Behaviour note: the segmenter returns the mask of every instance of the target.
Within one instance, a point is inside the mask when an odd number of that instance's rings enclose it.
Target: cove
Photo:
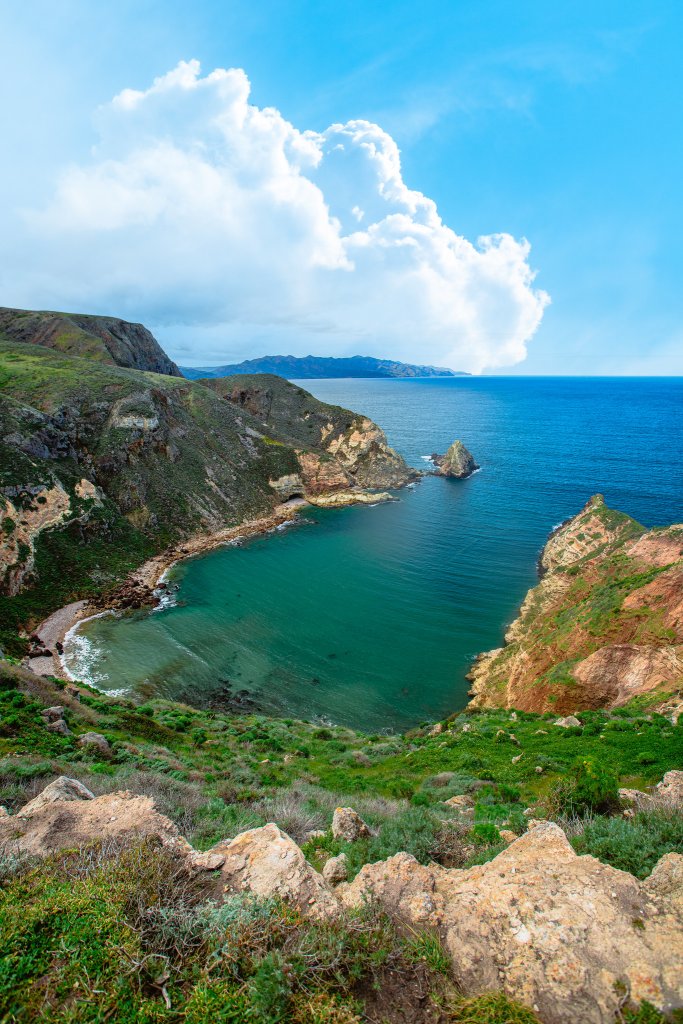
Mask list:
[[[505,629],[536,577],[536,560],[549,530],[579,509],[593,493],[604,492],[607,502],[650,526],[683,519],[682,418],[683,381],[679,379],[437,378],[425,380],[345,380],[302,382],[319,398],[368,414],[386,430],[389,440],[411,464],[424,467],[423,456],[462,437],[483,469],[465,482],[427,477],[392,504],[336,510],[307,510],[297,525],[178,564],[171,572],[175,603],[155,612],[101,617],[81,625],[67,642],[65,660],[71,673],[107,691],[126,691],[143,698],[159,696],[220,708],[244,690],[260,712],[339,723],[370,731],[399,730],[462,708],[467,700],[466,672],[477,652],[502,644]]]

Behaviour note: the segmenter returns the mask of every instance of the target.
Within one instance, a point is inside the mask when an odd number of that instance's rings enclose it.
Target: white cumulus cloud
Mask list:
[[[275,109],[251,105],[249,79],[241,69],[217,70],[202,78],[198,61],[183,62],[144,91],[126,89],[97,113],[98,143],[88,163],[64,170],[47,205],[25,214],[27,233],[14,261],[22,304],[109,312],[148,322],[181,360],[200,364],[282,351],[298,354],[373,354],[476,371],[520,362],[549,298],[533,286],[528,243],[500,233],[470,242],[443,223],[433,200],[404,184],[397,143],[377,125],[363,120],[333,125],[321,133],[298,130]]]

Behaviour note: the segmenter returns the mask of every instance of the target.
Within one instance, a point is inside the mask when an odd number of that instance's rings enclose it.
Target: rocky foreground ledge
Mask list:
[[[152,837],[178,857],[178,866],[190,875],[208,871],[215,879],[215,896],[245,892],[284,899],[310,920],[333,919],[345,910],[372,900],[408,929],[435,929],[451,959],[455,980],[465,995],[499,990],[532,1008],[544,1024],[611,1024],[624,1007],[646,1001],[668,1013],[683,1005],[683,855],[667,853],[644,882],[589,857],[575,855],[563,831],[551,822],[536,822],[489,863],[467,869],[447,869],[434,864],[423,866],[405,852],[363,868],[353,882],[333,884],[309,864],[299,846],[274,824],[252,829],[203,853],[193,849],[170,820],[157,811],[151,798],[124,791],[95,798],[78,780],[60,777],[14,815],[0,814],[0,845],[7,851],[41,857],[96,841],[122,844]],[[333,827],[340,836],[360,838],[367,827],[351,809],[338,809]],[[663,783],[668,799],[682,800],[683,772],[670,772]]]

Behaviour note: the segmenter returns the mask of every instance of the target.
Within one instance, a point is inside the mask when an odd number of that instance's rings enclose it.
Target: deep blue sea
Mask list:
[[[467,698],[466,673],[476,653],[499,645],[528,588],[535,584],[538,555],[551,528],[578,511],[594,492],[649,527],[683,520],[683,379],[481,377],[413,380],[326,380],[300,382],[320,399],[367,414],[384,428],[391,442],[413,466],[428,467],[423,457],[461,438],[483,468],[466,482],[427,477],[393,504],[304,513],[301,525],[196,558],[172,570],[179,589],[177,605],[156,613],[101,617],[86,624],[67,647],[70,670],[104,688],[204,702],[224,686],[249,692],[263,711],[346,724],[370,730],[399,729],[461,709]]]

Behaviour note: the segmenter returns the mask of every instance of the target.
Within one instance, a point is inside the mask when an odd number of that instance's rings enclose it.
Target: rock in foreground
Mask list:
[[[76,780],[59,779],[17,814],[0,818],[0,847],[44,857],[61,848],[83,847],[98,840],[136,841],[145,836],[156,837],[190,875],[213,870],[223,893],[248,893],[285,900],[297,908],[303,918],[337,921],[344,908],[356,908],[371,900],[410,932],[437,931],[451,959],[454,979],[465,996],[498,991],[533,1008],[544,1024],[612,1024],[622,1007],[647,1001],[666,1013],[683,1006],[683,959],[680,954],[683,931],[683,857],[675,853],[664,855],[644,883],[589,856],[577,856],[559,826],[545,822],[534,826],[488,863],[467,869],[448,869],[435,864],[423,866],[405,852],[364,867],[351,884],[341,881],[347,866],[340,857],[328,861],[325,879],[310,865],[295,842],[274,824],[252,829],[201,854],[192,849],[169,820],[157,812],[151,798],[122,792],[96,798]],[[681,783],[677,773],[670,773],[661,784],[666,794]]]
[[[456,440],[443,456],[434,453],[431,457],[432,461],[437,467],[439,475],[459,479],[467,478],[479,468],[473,456],[460,440]]]
[[[587,856],[576,856],[560,827],[547,822],[532,829],[487,864],[464,870],[448,870],[435,865],[422,866],[411,856],[400,853],[384,862],[365,866],[351,885],[338,887],[343,903],[354,908],[370,897],[411,928],[436,928],[452,958],[456,982],[467,995],[502,989],[507,995],[534,1008],[545,1024],[612,1024],[623,1002],[646,1000],[666,1011],[683,1005],[683,960],[680,956],[683,924],[667,879],[680,876],[677,854],[666,857],[666,879],[653,872],[652,886]]]

